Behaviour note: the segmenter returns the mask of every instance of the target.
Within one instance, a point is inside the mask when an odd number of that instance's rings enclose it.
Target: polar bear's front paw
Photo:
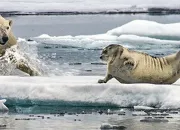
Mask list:
[[[98,83],[106,83],[104,80],[100,79],[99,78]]]

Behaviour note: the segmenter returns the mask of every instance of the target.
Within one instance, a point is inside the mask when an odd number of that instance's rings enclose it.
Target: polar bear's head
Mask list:
[[[9,40],[9,36],[10,28],[9,26],[0,25],[0,44],[3,45]]]
[[[9,39],[9,35],[11,31],[12,24],[12,20],[10,20],[4,19],[1,15],[0,17],[0,44],[2,45],[6,44]]]

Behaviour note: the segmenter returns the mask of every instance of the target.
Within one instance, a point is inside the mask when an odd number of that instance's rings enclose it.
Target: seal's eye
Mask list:
[[[107,50],[103,50],[103,53],[106,54],[107,54]]]
[[[9,27],[8,27],[5,29],[9,30]]]

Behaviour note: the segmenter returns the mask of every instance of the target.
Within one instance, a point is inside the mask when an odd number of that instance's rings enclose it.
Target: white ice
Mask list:
[[[155,108],[144,106],[134,106],[134,109],[137,110],[151,110]]]
[[[147,116],[147,113],[143,111],[135,111],[131,113],[133,114],[131,115],[136,116]]]
[[[46,34],[44,34],[35,38],[34,39],[39,42],[42,43],[44,42],[50,44],[58,44],[68,46],[78,47],[85,48],[100,48],[108,45],[114,43],[118,43],[117,38],[116,36],[107,35],[105,34],[93,35],[89,35],[73,36],[50,36]]]
[[[127,127],[116,125],[112,125],[108,123],[102,123],[100,127],[101,130],[118,130],[118,129],[122,130],[126,128]]]
[[[121,36],[123,34],[129,34],[143,36],[169,36],[167,37],[171,36],[178,37],[180,36],[180,30],[178,28],[180,27],[180,23],[163,24],[152,21],[142,20],[134,20],[122,26],[111,30],[106,33],[110,35]]]
[[[75,102],[102,103],[110,103],[125,107],[130,106],[155,106],[163,108],[180,108],[180,81],[178,81],[173,85],[164,85],[142,84],[121,84],[115,80],[112,80],[106,84],[97,84],[98,79],[103,78],[98,76],[69,76],[47,77],[28,77],[4,76],[0,76],[0,83],[1,89],[0,93],[1,97],[7,99],[12,98],[16,99],[43,100],[41,101],[48,100],[52,100],[72,102],[75,101]]]
[[[9,110],[4,104],[6,101],[6,99],[0,99],[0,112],[4,111],[2,112],[7,111]]]

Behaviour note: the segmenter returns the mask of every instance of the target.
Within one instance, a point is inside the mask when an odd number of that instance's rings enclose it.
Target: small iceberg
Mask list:
[[[119,130],[123,130],[127,128],[125,126],[113,125],[106,123],[102,123],[100,129],[103,130],[107,130],[112,129],[112,130],[114,129]]]
[[[8,111],[9,110],[4,104],[6,101],[6,99],[1,99],[0,102],[0,112]]]
[[[148,114],[146,112],[142,111],[136,111],[132,113],[132,116],[147,116]]]
[[[140,120],[140,122],[153,122],[157,123],[164,122],[169,122],[169,120],[163,118],[159,118],[147,117],[149,118],[145,117],[144,119]]]
[[[134,106],[134,110],[153,110],[154,108],[146,106]]]
[[[125,109],[121,109],[118,113],[118,115],[125,115],[127,113],[123,110]]]
[[[180,27],[180,23],[176,23],[164,24],[158,23],[154,21],[142,20],[134,20],[130,22],[121,26],[108,31],[107,34],[115,36],[120,36],[124,34],[129,35],[145,36],[154,37],[159,37],[161,39],[163,37],[177,37],[179,39],[180,34],[180,30],[178,28]]]

